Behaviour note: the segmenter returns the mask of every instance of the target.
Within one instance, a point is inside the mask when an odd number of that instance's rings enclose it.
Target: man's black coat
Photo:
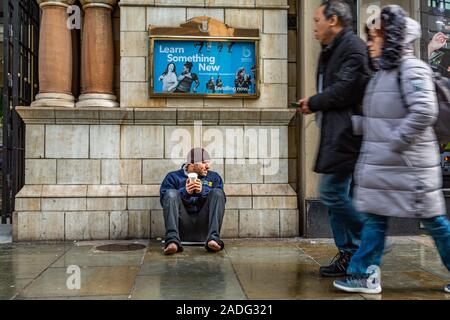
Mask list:
[[[315,169],[316,173],[348,173],[353,172],[361,144],[361,137],[353,135],[351,118],[352,114],[361,114],[361,107],[365,89],[370,77],[368,62],[367,46],[350,28],[346,28],[338,34],[331,44],[323,48],[320,57],[317,75],[323,72],[323,92],[310,98],[309,103],[310,110],[314,112],[322,111],[321,136],[320,145],[316,161]]]

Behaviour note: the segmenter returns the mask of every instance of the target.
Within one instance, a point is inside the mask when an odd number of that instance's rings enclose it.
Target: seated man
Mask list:
[[[179,234],[179,220],[181,215],[188,214],[198,214],[204,210],[208,212],[209,221],[208,224],[208,235],[206,240],[205,247],[208,252],[217,252],[223,250],[224,244],[220,238],[220,230],[222,225],[225,208],[226,198],[223,189],[223,181],[219,174],[209,170],[210,168],[210,158],[208,153],[202,148],[195,148],[190,151],[187,157],[187,161],[180,170],[168,174],[162,183],[160,191],[160,199],[164,214],[166,233],[164,254],[169,255],[183,251]],[[195,182],[191,182],[187,175],[191,173],[197,173],[198,177]]]

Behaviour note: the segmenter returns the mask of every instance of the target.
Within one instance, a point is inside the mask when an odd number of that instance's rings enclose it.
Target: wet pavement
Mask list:
[[[420,300],[450,300],[450,294],[446,294],[443,289],[450,280],[450,273],[445,269],[431,240],[427,237],[393,237],[393,250],[384,257],[382,268],[382,294],[374,295],[347,294],[338,291],[331,286],[333,279],[321,277],[318,272],[319,265],[328,262],[337,253],[331,240],[316,239],[262,240],[226,240],[226,250],[216,254],[209,254],[201,247],[186,247],[183,253],[168,257],[162,255],[162,245],[160,241],[105,241],[47,244],[37,243],[0,244],[0,299],[80,299],[195,300],[296,299],[379,300],[383,299]],[[132,251],[124,251],[126,244],[141,244],[146,247]],[[101,245],[121,244],[118,246],[108,246],[105,250],[116,249],[121,251],[103,251]]]

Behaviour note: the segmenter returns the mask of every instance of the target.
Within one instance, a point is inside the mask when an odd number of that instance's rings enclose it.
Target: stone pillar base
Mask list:
[[[75,106],[81,108],[86,107],[110,107],[112,108],[119,107],[119,104],[115,95],[107,94],[82,94],[79,98],[79,100]]]
[[[43,94],[38,94],[35,101],[31,103],[31,107],[63,107],[74,108],[75,106],[75,99],[71,94],[53,93],[41,93]]]

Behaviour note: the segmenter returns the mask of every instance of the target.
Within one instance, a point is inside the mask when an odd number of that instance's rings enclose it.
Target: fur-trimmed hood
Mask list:
[[[389,70],[397,68],[400,64],[402,59],[405,54],[406,42],[405,43],[407,26],[406,13],[399,5],[388,5],[383,8],[380,15],[384,38],[384,42],[382,50],[382,55],[379,61],[379,67],[384,70]]]
[[[376,63],[381,69],[388,70],[396,68],[400,65],[402,59],[408,55],[413,55],[414,50],[413,43],[421,37],[421,27],[418,22],[406,16],[406,12],[398,5],[390,5],[385,7],[384,7],[381,13],[381,20],[384,27],[384,43],[381,57]]]
[[[404,41],[409,50],[409,46],[412,50],[413,43],[417,40],[420,39],[422,34],[421,29],[419,22],[408,17],[406,19],[406,33]]]

